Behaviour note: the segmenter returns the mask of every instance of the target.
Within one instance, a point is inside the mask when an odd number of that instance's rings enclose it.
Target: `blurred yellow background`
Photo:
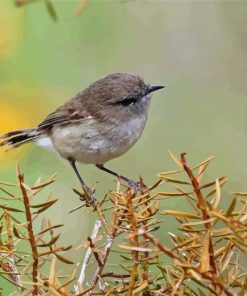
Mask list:
[[[42,1],[17,8],[12,1],[0,1],[0,134],[10,130],[35,126],[48,114],[90,83],[108,74],[115,72],[136,73],[143,77],[147,83],[166,84],[166,89],[154,95],[146,128],[140,141],[124,156],[109,163],[109,167],[136,180],[141,174],[148,185],[156,180],[156,173],[175,168],[165,151],[169,149],[177,154],[186,151],[190,160],[194,163],[204,159],[211,154],[217,157],[211,169],[210,177],[226,175],[231,179],[225,187],[225,192],[247,190],[246,180],[247,176],[247,85],[246,81],[247,65],[247,1],[157,1],[153,0],[119,1],[90,1],[82,15],[76,17],[74,13],[79,1],[58,1],[52,1],[58,16],[58,22],[53,22]],[[0,180],[15,181],[15,162],[19,161],[27,183],[32,183],[39,176],[46,178],[58,171],[57,182],[49,188],[59,197],[59,201],[51,211],[54,223],[64,223],[63,240],[77,245],[83,241],[94,221],[94,216],[81,210],[73,214],[67,212],[80,204],[72,191],[73,187],[79,187],[78,182],[69,166],[51,153],[29,144],[16,151],[0,152]],[[98,180],[97,195],[102,197],[109,188],[114,188],[115,184],[110,176],[91,166],[80,165],[80,171],[89,186]],[[169,201],[168,208],[178,207],[179,200]]]

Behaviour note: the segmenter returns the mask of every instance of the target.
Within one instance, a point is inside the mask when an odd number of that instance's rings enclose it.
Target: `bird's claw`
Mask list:
[[[143,193],[144,190],[146,186],[141,182],[139,181],[129,180],[128,182],[128,186],[133,189],[134,189],[135,193],[139,192],[142,193]]]

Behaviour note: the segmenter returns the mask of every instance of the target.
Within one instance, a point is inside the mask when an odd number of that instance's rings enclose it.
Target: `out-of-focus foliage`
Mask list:
[[[16,48],[20,43],[22,41],[23,35],[23,12],[19,13],[14,9],[12,4],[11,1],[1,1],[0,4],[0,11],[2,12],[0,15],[0,61],[9,56]]]
[[[54,21],[58,20],[57,19],[57,14],[54,7],[53,2],[55,2],[56,1],[46,0],[15,0],[15,3],[17,7],[22,7],[28,4],[33,4],[39,2],[43,2],[45,5],[49,14]],[[76,9],[76,14],[79,15],[83,12],[87,5],[89,1],[90,0],[81,0],[78,5]]]

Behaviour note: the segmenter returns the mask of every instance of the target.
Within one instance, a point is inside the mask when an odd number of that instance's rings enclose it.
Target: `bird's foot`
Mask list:
[[[85,206],[88,207],[93,206],[95,208],[96,204],[97,206],[97,201],[93,191],[88,187],[85,184],[83,187],[84,194],[82,196],[81,194],[80,200],[84,201],[85,202]]]
[[[128,182],[128,186],[133,189],[134,189],[135,193],[140,192],[142,195],[144,192],[147,188],[143,182],[142,181],[138,181],[130,180]]]

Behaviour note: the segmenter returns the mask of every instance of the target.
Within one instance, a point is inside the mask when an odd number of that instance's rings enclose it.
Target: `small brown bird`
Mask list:
[[[73,168],[82,186],[86,186],[78,171],[75,163],[76,161],[87,164],[94,164],[101,169],[130,183],[129,179],[114,172],[104,167],[105,162],[120,156],[131,148],[142,134],[146,121],[150,103],[151,93],[164,87],[148,85],[138,76],[121,73],[116,73],[103,78],[93,83],[87,88],[76,95],[62,106],[46,117],[47,118],[35,128],[23,129],[10,132],[0,136],[0,146],[9,146],[11,150],[31,141],[35,141],[37,145],[49,147],[58,152],[60,156],[68,160]]]

